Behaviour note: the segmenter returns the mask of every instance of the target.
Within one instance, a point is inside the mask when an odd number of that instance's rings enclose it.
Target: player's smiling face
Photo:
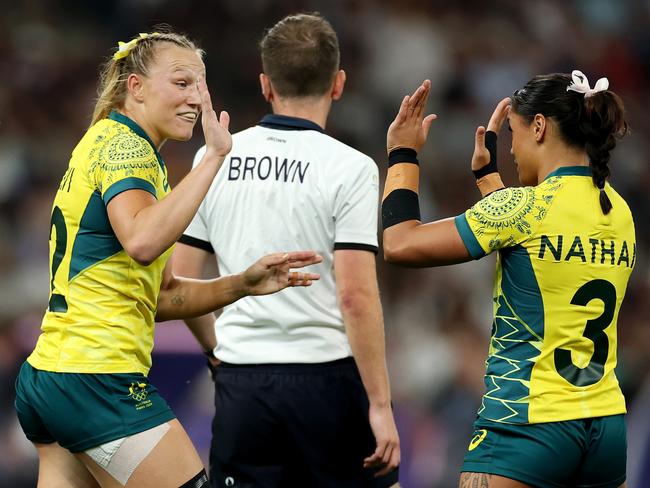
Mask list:
[[[533,156],[536,143],[534,132],[533,123],[529,124],[525,118],[510,110],[508,117],[508,123],[512,138],[511,149],[511,154],[513,155],[518,174],[519,179],[522,185],[528,186],[537,185],[537,164],[534,160]]]
[[[157,50],[155,60],[150,66],[148,75],[143,78],[143,83],[146,124],[153,134],[149,134],[154,142],[158,146],[168,139],[185,141],[191,138],[194,126],[200,115],[201,101],[196,83],[199,76],[205,76],[205,67],[199,55],[193,50],[166,43]]]

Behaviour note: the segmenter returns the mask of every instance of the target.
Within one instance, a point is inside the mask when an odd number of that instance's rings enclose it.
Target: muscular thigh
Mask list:
[[[90,450],[78,455],[83,462],[98,480],[103,488],[177,488],[197,476],[203,469],[203,465],[190,440],[180,423],[175,419],[164,425],[169,427],[163,430],[159,429],[148,436],[146,431],[126,438],[109,462],[104,463],[96,453],[89,454]],[[198,479],[194,487],[203,486]],[[207,488],[207,476],[204,482]]]
[[[39,459],[38,488],[97,488],[100,486],[88,469],[70,452],[56,443],[48,444],[35,444],[38,453]]]

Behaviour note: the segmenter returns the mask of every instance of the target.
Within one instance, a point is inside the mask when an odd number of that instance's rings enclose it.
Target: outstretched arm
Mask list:
[[[404,98],[395,119],[389,128],[387,136],[387,146],[389,157],[389,167],[384,190],[382,208],[384,257],[387,261],[406,266],[418,267],[448,265],[467,261],[472,258],[461,238],[453,218],[449,218],[426,224],[421,224],[418,199],[419,187],[419,163],[416,155],[425,142],[435,115],[423,116],[430,88],[430,80],[425,80],[412,95]],[[503,187],[496,165],[496,136],[506,118],[510,99],[506,98],[499,103],[488,123],[487,132],[483,125],[477,129],[475,137],[475,148],[472,160],[472,168],[483,196]]]
[[[173,274],[179,277],[185,277],[195,279],[202,279],[206,262],[215,255],[205,250],[178,242],[175,246],[173,254],[170,260]],[[215,318],[212,312],[208,314],[193,318],[186,318],[184,322],[197,340],[204,352],[208,353],[214,350],[217,344],[214,324]]]
[[[387,147],[389,155],[389,167],[382,201],[383,241],[384,257],[389,262],[409,266],[435,266],[463,262],[471,259],[455,226],[453,219],[447,219],[427,224],[421,224],[418,199],[419,187],[419,164],[417,160],[417,153],[425,142],[431,125],[436,116],[432,115],[424,116],[424,110],[431,85],[429,80],[425,80],[412,95],[404,98],[395,119],[389,128],[387,136]]]
[[[299,268],[321,262],[323,257],[310,251],[300,251],[296,252],[273,254],[263,257],[242,273],[209,280],[199,280],[174,276],[168,263],[165,269],[157,306],[156,321],[174,320],[201,316],[230,304],[239,299],[249,295],[262,295],[274,293],[290,286],[310,286],[314,280],[318,280],[321,276],[313,273],[289,271],[293,268]]]

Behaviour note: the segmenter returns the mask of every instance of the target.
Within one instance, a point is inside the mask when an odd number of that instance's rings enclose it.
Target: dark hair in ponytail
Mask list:
[[[616,147],[616,142],[628,133],[629,127],[625,119],[625,112],[623,102],[617,94],[608,90],[598,92],[590,96],[586,96],[582,93],[566,90],[573,80],[569,74],[556,73],[547,75],[539,75],[530,80],[522,89],[516,91],[511,98],[513,111],[531,123],[537,113],[554,119],[562,138],[567,144],[582,148],[586,151],[592,168],[594,185],[600,190],[599,197],[601,208],[606,215],[613,207],[604,189],[605,183],[610,174],[608,165],[611,151]]]

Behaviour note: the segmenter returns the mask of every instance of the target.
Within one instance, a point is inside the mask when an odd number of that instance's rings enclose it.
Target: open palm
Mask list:
[[[292,268],[300,268],[310,265],[319,263],[323,260],[321,256],[312,251],[298,251],[286,253],[277,253],[265,256],[260,259],[252,265],[243,273],[244,282],[249,295],[264,295],[274,293],[290,286],[310,286],[312,282],[319,279],[320,275],[315,273],[291,271]]]
[[[222,158],[229,153],[232,147],[232,138],[229,129],[230,118],[228,112],[222,110],[218,118],[213,108],[210,95],[204,78],[201,78],[198,82],[199,93],[201,98],[201,119],[206,145],[206,151],[214,153],[217,156]]]

